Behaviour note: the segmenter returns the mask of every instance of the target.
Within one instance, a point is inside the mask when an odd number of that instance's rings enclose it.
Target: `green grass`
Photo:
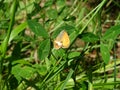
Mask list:
[[[2,0],[0,3],[0,49],[0,90],[61,90],[111,90],[120,88],[120,70],[119,72],[120,67],[119,49],[119,45],[120,37],[119,39],[120,30],[119,17],[120,19],[119,12],[119,1],[115,0],[99,0],[99,2],[95,0],[45,0],[47,1],[41,0],[25,0],[27,1],[21,0],[13,0],[15,1],[10,0],[8,1]],[[53,45],[54,40],[57,36],[63,29],[68,33],[70,40],[70,47],[65,49],[63,48],[56,50]]]

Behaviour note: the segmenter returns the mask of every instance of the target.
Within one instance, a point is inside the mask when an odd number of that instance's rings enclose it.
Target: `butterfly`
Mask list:
[[[68,34],[65,30],[62,30],[58,35],[54,41],[53,44],[54,44],[54,48],[57,49],[64,48],[68,48],[70,45],[70,40]]]

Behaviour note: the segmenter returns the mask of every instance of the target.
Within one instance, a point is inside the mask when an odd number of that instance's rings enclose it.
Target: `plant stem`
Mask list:
[[[114,55],[113,53],[114,65],[114,82],[116,82],[116,50],[115,43],[113,47],[114,51],[113,49]],[[116,89],[116,83],[114,86],[114,89]]]
[[[7,33],[6,37],[1,45],[2,53],[2,54],[0,58],[0,90],[3,90],[4,85],[3,87],[2,75],[3,65],[3,60],[4,60],[7,49],[8,43],[12,29],[12,28],[14,24],[15,12],[17,8],[17,0],[14,0],[14,1],[11,7],[13,7],[11,9],[12,13],[11,14],[9,27]]]

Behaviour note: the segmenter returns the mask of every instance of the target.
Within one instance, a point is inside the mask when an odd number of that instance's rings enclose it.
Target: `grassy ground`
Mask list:
[[[120,8],[120,0],[1,0],[0,3],[0,90],[120,90],[120,43],[120,16],[119,12]],[[63,44],[61,45],[59,49],[55,49],[55,40]],[[59,33],[64,30],[65,32],[62,34]],[[60,37],[59,40],[55,37]],[[67,47],[64,46],[67,45]]]

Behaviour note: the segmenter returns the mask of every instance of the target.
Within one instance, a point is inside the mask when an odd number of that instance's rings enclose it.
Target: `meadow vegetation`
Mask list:
[[[0,0],[0,90],[120,90],[120,35],[120,1],[118,0]],[[70,43],[70,47],[66,48],[55,49],[53,43],[56,38],[63,29],[69,35]]]

